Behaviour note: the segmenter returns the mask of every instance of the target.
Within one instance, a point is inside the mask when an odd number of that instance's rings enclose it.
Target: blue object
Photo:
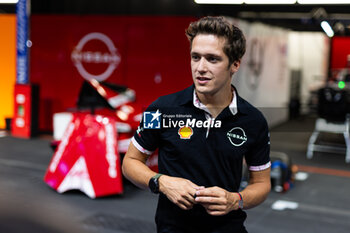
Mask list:
[[[29,15],[29,2],[26,0],[19,0],[17,4],[16,10],[17,20],[17,56],[16,83],[19,84],[29,84],[28,66],[29,68],[28,48],[27,44],[29,36],[29,19],[28,21]]]

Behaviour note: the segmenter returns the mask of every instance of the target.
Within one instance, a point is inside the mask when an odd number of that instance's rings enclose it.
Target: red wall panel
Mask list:
[[[341,69],[346,67],[347,63],[347,58],[348,54],[350,57],[350,37],[334,37],[332,38],[331,49],[331,69]]]
[[[159,96],[174,92],[186,87],[192,84],[190,68],[189,43],[185,35],[185,30],[190,22],[196,19],[192,17],[178,17],[104,16],[47,15],[33,15],[31,19],[31,39],[33,43],[31,50],[31,70],[30,81],[40,85],[40,131],[52,131],[52,113],[64,111],[75,106],[80,87],[84,79],[77,70],[71,57],[74,50],[82,38],[88,34],[95,32],[102,33],[112,40],[120,58],[120,62],[117,67],[106,81],[129,86],[136,91],[137,102],[144,106],[148,104]],[[91,63],[83,63],[84,68],[91,73],[101,73],[109,64],[97,64]],[[93,41],[96,45],[86,44],[83,50],[98,50],[103,53],[109,50]]]

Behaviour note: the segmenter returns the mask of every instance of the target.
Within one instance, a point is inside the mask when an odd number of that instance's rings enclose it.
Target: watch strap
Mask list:
[[[151,178],[154,179],[160,179],[158,178],[164,174],[157,173],[156,175]]]
[[[237,193],[238,195],[240,200],[238,201],[238,205],[239,209],[243,209],[243,199],[242,195],[238,192]]]

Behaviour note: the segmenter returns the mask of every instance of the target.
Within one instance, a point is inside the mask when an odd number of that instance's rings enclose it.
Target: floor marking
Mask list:
[[[297,172],[295,175],[295,180],[301,181],[305,181],[308,177],[309,176],[308,173],[304,172]]]
[[[287,209],[291,209],[293,210],[298,208],[299,206],[300,205],[296,202],[280,200],[278,200],[274,202],[271,207],[274,211],[275,210],[281,211]]]
[[[301,165],[297,165],[299,171],[307,172],[312,173],[322,174],[327,175],[337,176],[344,177],[349,177],[350,179],[350,171],[334,169],[325,168],[310,166]]]

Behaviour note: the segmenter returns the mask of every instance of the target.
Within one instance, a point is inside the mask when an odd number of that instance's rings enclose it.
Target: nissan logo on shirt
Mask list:
[[[227,136],[230,141],[232,145],[236,146],[240,146],[244,144],[247,140],[247,138],[245,132],[242,128],[238,127],[234,127],[236,128],[232,128],[228,133],[227,131]]]

